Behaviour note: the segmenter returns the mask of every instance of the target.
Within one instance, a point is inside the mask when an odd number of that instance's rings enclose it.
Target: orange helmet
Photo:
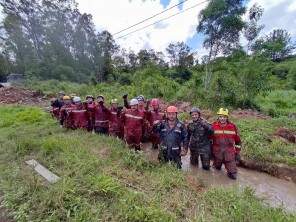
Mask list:
[[[178,111],[177,107],[173,106],[169,106],[167,109],[167,113],[178,113]]]
[[[159,100],[156,98],[155,98],[151,100],[151,106],[158,106],[159,104]]]

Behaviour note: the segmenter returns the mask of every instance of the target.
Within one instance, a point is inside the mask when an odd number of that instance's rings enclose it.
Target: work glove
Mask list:
[[[122,98],[125,99],[129,98],[128,97],[128,94],[124,94]]]
[[[237,164],[239,164],[241,160],[240,152],[241,148],[239,145],[236,145],[235,148],[235,160]]]
[[[239,153],[236,153],[235,156],[235,160],[238,165],[241,161],[241,157]]]

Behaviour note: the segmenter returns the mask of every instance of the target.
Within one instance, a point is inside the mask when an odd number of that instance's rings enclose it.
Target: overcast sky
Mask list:
[[[151,48],[162,51],[166,48],[169,43],[179,41],[184,41],[191,47],[196,50],[201,54],[205,52],[202,48],[202,44],[203,36],[196,34],[196,27],[198,23],[198,15],[201,10],[207,6],[206,2],[193,9],[163,22],[157,25],[148,28],[130,35],[127,37],[116,40],[122,47],[136,51],[145,48]],[[79,4],[79,9],[83,12],[89,13],[93,15],[94,22],[98,30],[106,29],[113,34],[148,17],[176,4],[182,0],[92,0],[77,0]],[[286,29],[290,32],[294,39],[296,39],[296,0],[250,0],[246,2],[248,8],[256,2],[264,7],[265,11],[261,22],[266,26],[262,34],[270,32],[273,28],[282,28]],[[156,21],[169,16],[203,1],[204,0],[189,0],[181,6],[167,12],[147,22],[113,37],[115,38]]]

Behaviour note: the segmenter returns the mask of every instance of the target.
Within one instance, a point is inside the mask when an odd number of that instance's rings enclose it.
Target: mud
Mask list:
[[[235,181],[228,178],[224,168],[220,171],[212,169],[209,171],[205,171],[200,168],[191,166],[190,162],[190,158],[189,154],[182,158],[182,170],[189,174],[190,181],[194,181],[194,177],[195,178],[206,187],[230,187],[232,186],[242,188],[246,187],[250,187],[254,189],[255,193],[258,197],[263,199],[266,204],[267,202],[270,206],[277,207],[283,207],[286,211],[296,213],[296,188],[295,183],[277,178],[269,175],[265,173],[255,171],[243,168],[239,168],[238,173],[238,179]],[[154,159],[154,161],[157,161],[158,150],[151,150],[150,145],[145,143],[144,148],[144,152],[150,159]]]
[[[239,109],[237,110],[235,110],[230,113],[231,115],[231,117],[236,118],[253,118],[267,120],[267,119],[271,119],[272,117],[266,115],[255,110],[249,109],[245,110]]]
[[[38,105],[42,104],[47,101],[45,99],[40,92],[33,91],[21,88],[13,87],[3,87],[5,88],[0,88],[0,104],[13,104],[32,105]]]
[[[282,164],[273,164],[259,163],[255,161],[249,160],[241,160],[240,165],[240,167],[267,173],[275,177],[289,181],[294,181],[292,182],[296,183],[296,167],[293,167]]]
[[[275,133],[275,135],[280,137],[283,138],[289,142],[294,143],[296,143],[296,133],[286,128],[278,128]]]

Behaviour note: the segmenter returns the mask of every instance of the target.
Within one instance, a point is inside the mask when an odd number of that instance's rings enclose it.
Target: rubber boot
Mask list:
[[[215,169],[220,171],[222,167],[220,166],[221,167],[215,166]]]
[[[202,166],[203,170],[209,171],[210,170],[210,166],[203,166],[203,168]]]
[[[236,180],[237,178],[237,173],[228,173],[228,177],[231,179]]]

